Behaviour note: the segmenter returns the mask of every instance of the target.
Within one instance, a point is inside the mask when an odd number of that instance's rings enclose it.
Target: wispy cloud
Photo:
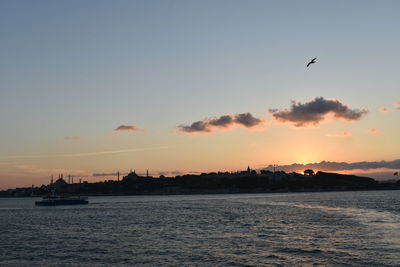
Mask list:
[[[363,115],[367,114],[367,110],[351,109],[349,107],[338,100],[334,99],[330,100],[325,99],[322,97],[317,97],[311,101],[303,103],[293,101],[290,110],[283,110],[271,109],[269,110],[272,115],[277,121],[281,122],[286,123],[286,122],[294,124],[295,127],[306,127],[312,125],[316,126],[322,121],[327,118],[328,114],[333,114],[333,119],[341,119],[349,121],[355,121],[360,119]]]
[[[55,168],[40,166],[34,164],[20,163],[12,162],[2,167],[0,174],[0,189],[6,189],[18,187],[24,187],[28,186],[33,185],[39,186],[43,184],[48,184],[50,181],[51,174],[53,174],[55,179],[59,173],[69,174],[74,177],[87,177],[91,175],[84,170],[74,169]]]
[[[62,154],[40,155],[12,155],[8,156],[0,157],[0,159],[28,159],[45,158],[66,157],[77,157],[96,156],[114,154],[126,153],[135,152],[147,151],[158,150],[166,149],[169,148],[165,146],[163,147],[159,147],[137,148],[128,149],[116,150],[105,151],[87,152],[80,153]]]
[[[394,104],[397,109],[400,110],[400,101],[396,101],[395,104]]]
[[[14,166],[14,167],[22,172],[32,175],[39,174],[46,176],[52,173],[54,174],[57,173],[69,173],[71,177],[76,177],[89,176],[89,175],[86,171],[73,169],[75,170],[68,169],[56,168],[50,168],[40,167],[35,165],[25,164],[18,164]]]
[[[192,174],[197,175],[203,173],[199,171],[187,170],[189,171],[177,170],[172,170],[170,171],[161,171],[157,172],[157,175],[172,176],[184,175],[188,174]]]
[[[379,130],[375,128],[372,128],[368,130],[368,134],[369,133],[373,136],[377,136],[382,134],[383,133]]]
[[[80,137],[78,136],[66,136],[65,135],[64,140],[71,141],[75,141],[80,140]]]
[[[325,136],[330,137],[340,137],[342,138],[347,137],[351,137],[352,135],[352,133],[350,132],[341,132],[343,133],[335,134],[325,134]]]
[[[144,131],[144,130],[137,126],[133,125],[121,125],[119,126],[115,129],[113,130],[116,132],[137,132]]]
[[[266,121],[262,118],[255,117],[250,113],[238,113],[240,114],[232,115],[230,114],[210,119],[206,119],[199,121],[194,122],[189,125],[182,125],[178,126],[179,131],[190,133],[208,133],[212,132],[212,130],[220,128],[224,129],[235,126],[242,126],[248,129],[258,126],[264,123]]]
[[[162,175],[167,176],[173,176],[189,174],[199,174],[202,172],[196,171],[189,171],[175,170],[172,170],[168,171],[154,171],[153,173],[149,172],[149,175],[154,176],[158,176]],[[119,174],[116,172],[109,172],[107,173],[93,173],[92,176],[95,177],[101,177],[108,176],[108,177],[112,176],[116,176]],[[130,174],[127,172],[120,172],[120,174],[121,176]],[[144,175],[148,174],[145,172],[141,173],[139,172],[135,172],[139,175]]]
[[[111,176],[116,176],[119,174],[116,172],[112,172],[114,173],[93,173],[92,176],[96,177]],[[129,172],[121,173],[123,172],[118,173],[122,176],[123,175],[127,175],[128,173]]]

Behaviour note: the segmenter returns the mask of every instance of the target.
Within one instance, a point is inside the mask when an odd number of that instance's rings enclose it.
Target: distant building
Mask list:
[[[137,179],[138,177],[139,179],[139,175],[136,174],[135,169],[134,171],[130,170],[130,173],[126,176],[124,176],[122,180],[125,181],[133,181]]]
[[[62,177],[61,175],[53,184],[54,187],[56,188],[60,188],[66,186],[68,184]]]

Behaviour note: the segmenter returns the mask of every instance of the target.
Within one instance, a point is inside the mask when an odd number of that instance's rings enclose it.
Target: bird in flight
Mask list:
[[[309,66],[310,65],[314,63],[316,63],[315,59],[316,60],[318,58],[313,58],[307,65],[308,68]]]

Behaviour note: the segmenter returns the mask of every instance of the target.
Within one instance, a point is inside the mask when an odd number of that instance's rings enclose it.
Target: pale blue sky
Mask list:
[[[42,153],[59,150],[65,136],[79,136],[93,147],[105,146],[102,138],[121,124],[138,125],[146,130],[139,141],[130,140],[127,144],[119,143],[117,149],[134,144],[169,146],[168,134],[179,125],[210,117],[245,112],[270,119],[266,112],[270,108],[288,108],[291,100],[308,101],[317,96],[337,98],[355,108],[366,108],[375,113],[383,106],[394,110],[393,103],[399,99],[400,39],[400,1],[147,1],[3,1],[0,5],[0,136],[1,156]],[[317,64],[305,69],[306,61],[317,56]],[[379,113],[371,117],[378,123]]]

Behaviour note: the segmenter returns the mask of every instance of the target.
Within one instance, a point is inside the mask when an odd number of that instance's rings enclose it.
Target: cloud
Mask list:
[[[317,163],[299,164],[297,163],[289,165],[281,165],[275,166],[275,170],[282,170],[286,172],[301,171],[308,169],[312,169],[315,171],[321,170],[326,171],[331,171],[354,170],[366,170],[386,168],[387,169],[396,170],[400,169],[400,159],[390,161],[376,161],[366,162],[368,161],[350,163],[344,162],[334,162],[324,161]],[[270,171],[274,170],[274,165],[270,165],[263,169],[270,170]]]
[[[38,174],[45,176],[48,176],[50,172],[51,173],[69,173],[71,177],[75,177],[86,176],[90,175],[85,171],[81,170],[76,170],[57,168],[52,168],[40,167],[35,165],[27,164],[18,164],[13,166],[21,171],[31,175]]]
[[[95,177],[113,176],[117,176],[118,174],[118,172],[113,172],[115,173],[93,173],[92,176]],[[127,172],[123,173],[121,172],[120,171],[120,176],[126,175],[130,174]]]
[[[337,173],[350,174],[360,176],[366,176],[372,178],[376,180],[385,181],[389,181],[395,179],[395,181],[398,177],[394,175],[395,171],[393,169],[381,168],[377,168],[379,169],[360,170],[340,171]]]
[[[143,131],[142,129],[136,126],[132,125],[121,125],[119,126],[115,129],[113,130],[116,132],[124,132],[129,131],[134,132]]]
[[[50,183],[51,174],[54,174],[54,178],[56,179],[56,174],[62,173],[67,174],[73,174],[74,177],[82,177],[90,175],[86,171],[77,169],[69,169],[55,168],[39,166],[32,164],[26,164],[10,163],[2,167],[0,174],[0,190],[4,189],[20,187],[26,187],[32,185],[39,186],[42,184],[46,184]]]
[[[379,130],[375,128],[372,128],[368,130],[368,134],[369,133],[373,136],[377,136],[383,133]]]
[[[206,119],[199,121],[194,122],[189,125],[182,125],[178,126],[178,130],[183,132],[190,133],[208,133],[212,132],[213,128],[226,128],[238,125],[240,125],[246,128],[251,128],[262,124],[265,120],[262,118],[258,118],[254,117],[251,113],[240,113],[235,115],[223,115],[219,117],[210,119]]]
[[[343,133],[335,134],[327,134],[324,136],[331,137],[343,137],[341,138],[347,137],[351,137],[352,135],[352,133],[350,132],[341,132]]]
[[[64,140],[72,141],[76,141],[81,139],[80,138],[79,136],[66,136],[65,135]]]
[[[45,158],[66,157],[76,157],[95,156],[113,154],[127,153],[134,152],[148,151],[166,149],[169,147],[149,147],[147,148],[137,148],[118,150],[101,151],[93,152],[74,153],[70,154],[62,154],[40,155],[16,155],[0,157],[0,160],[15,159],[28,159]]]
[[[256,118],[251,115],[253,114],[247,113],[240,113],[235,116],[235,122],[239,124],[241,124],[246,127],[252,127],[256,126],[260,124],[264,121],[262,118]]]
[[[327,115],[332,114],[334,119],[342,119],[350,121],[354,121],[358,120],[367,113],[367,110],[351,109],[346,105],[342,103],[338,100],[328,100],[321,97],[316,97],[315,99],[309,102],[303,103],[293,101],[290,110],[283,110],[271,109],[269,110],[272,115],[277,121],[285,123],[286,122],[293,123],[295,127],[306,127],[312,125],[317,125],[327,117]]]
[[[172,170],[168,171],[159,171],[154,174],[157,175],[162,175],[172,177],[182,175],[198,175],[202,173],[201,171],[197,171],[189,170],[186,171],[182,170]]]
[[[180,131],[189,133],[204,132],[202,133],[211,132],[210,125],[208,121],[197,121],[188,126],[182,125],[178,127]]]
[[[397,109],[400,110],[400,101],[396,101],[395,104],[394,104]]]
[[[209,124],[213,126],[226,127],[227,127],[233,123],[234,121],[233,117],[230,115],[223,115],[218,118],[212,119],[209,122]]]
[[[389,109],[385,107],[381,108],[380,111],[381,113],[385,113],[389,112]]]

